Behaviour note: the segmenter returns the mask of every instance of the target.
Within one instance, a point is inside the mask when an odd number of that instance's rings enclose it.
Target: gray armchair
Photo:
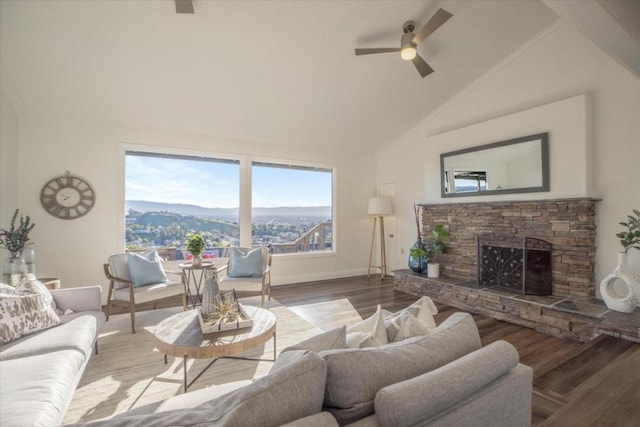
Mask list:
[[[272,258],[267,247],[253,248],[242,248],[237,247],[229,249],[229,260],[227,264],[218,269],[218,273],[226,271],[226,276],[221,276],[218,280],[218,285],[220,290],[230,290],[256,292],[261,293],[261,305],[264,306],[265,296],[271,301],[270,291],[271,289],[271,271],[270,273]],[[248,269],[244,267],[250,263],[255,267],[256,257],[260,258],[258,264],[257,269]]]
[[[106,320],[108,321],[110,316],[112,305],[118,305],[128,307],[131,315],[131,319],[132,333],[135,333],[135,315],[136,307],[153,304],[154,310],[158,303],[175,298],[176,296],[181,295],[182,299],[183,308],[186,309],[186,302],[184,280],[183,273],[164,270],[165,273],[169,273],[180,277],[178,281],[169,281],[156,283],[152,283],[142,286],[137,286],[131,277],[129,269],[127,252],[121,254],[111,255],[108,259],[108,263],[104,265],[104,271],[105,275],[109,281],[109,287],[106,311]]]

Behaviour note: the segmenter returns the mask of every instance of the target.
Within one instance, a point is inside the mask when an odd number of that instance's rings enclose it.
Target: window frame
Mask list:
[[[121,143],[120,150],[120,201],[118,205],[117,224],[119,232],[119,246],[126,251],[125,220],[126,173],[126,157],[128,152],[133,152],[137,155],[161,156],[190,157],[235,162],[239,162],[239,211],[240,245],[244,247],[250,247],[252,240],[252,168],[254,163],[263,163],[287,166],[297,166],[303,168],[313,168],[331,171],[332,227],[332,250],[275,254],[273,256],[293,259],[298,258],[310,258],[333,257],[337,256],[339,243],[339,222],[337,218],[337,182],[338,170],[337,165],[317,162],[310,162],[285,158],[252,156],[241,154],[225,153],[213,151]]]

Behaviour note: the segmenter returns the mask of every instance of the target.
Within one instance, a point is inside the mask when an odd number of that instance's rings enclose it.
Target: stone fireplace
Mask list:
[[[435,225],[444,224],[449,230],[451,237],[444,254],[435,257],[440,264],[441,275],[438,279],[416,274],[408,269],[394,270],[394,289],[415,295],[427,295],[437,302],[534,329],[545,334],[586,342],[603,333],[640,342],[640,310],[630,315],[612,312],[600,301],[595,300],[595,223],[596,199],[581,198],[574,199],[422,205],[422,231],[427,239]],[[486,276],[481,263],[493,263],[493,271]],[[501,272],[500,278],[496,277],[496,270]]]
[[[596,228],[595,219],[597,199],[585,198],[531,201],[487,202],[432,204],[422,205],[422,220],[423,234],[427,239],[435,225],[443,223],[450,232],[451,240],[447,244],[446,253],[435,257],[440,264],[441,275],[455,279],[479,281],[478,254],[478,239],[484,233],[505,234],[523,242],[530,238],[538,241],[530,240],[529,244],[540,241],[548,243],[551,247],[549,253],[551,264],[551,295],[586,301],[595,298],[595,274]]]

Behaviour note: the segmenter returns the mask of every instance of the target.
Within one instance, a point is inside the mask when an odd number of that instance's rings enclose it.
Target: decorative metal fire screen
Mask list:
[[[551,267],[552,259],[551,254],[552,244],[540,239],[504,233],[485,232],[478,235],[478,282],[480,286],[493,287],[512,292],[531,295],[550,295],[552,291],[552,274]]]

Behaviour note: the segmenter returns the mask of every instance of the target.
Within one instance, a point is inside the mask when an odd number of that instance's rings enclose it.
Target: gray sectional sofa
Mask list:
[[[57,308],[70,314],[60,315],[61,324],[23,337],[0,347],[0,423],[3,427],[20,426],[56,426],[61,424],[64,414],[93,351],[97,349],[97,336],[106,318],[101,310],[101,289],[98,285],[90,287],[51,290]]]
[[[252,382],[232,383],[191,392],[92,423],[93,426],[223,426],[264,427],[273,426],[304,427],[348,425],[354,427],[379,426],[468,426],[517,427],[531,425],[532,369],[521,364],[516,349],[504,341],[495,342],[485,347],[481,346],[478,330],[471,316],[465,313],[455,313],[429,334],[377,347],[356,349],[346,348],[344,327],[329,331],[282,351],[269,374]]]

